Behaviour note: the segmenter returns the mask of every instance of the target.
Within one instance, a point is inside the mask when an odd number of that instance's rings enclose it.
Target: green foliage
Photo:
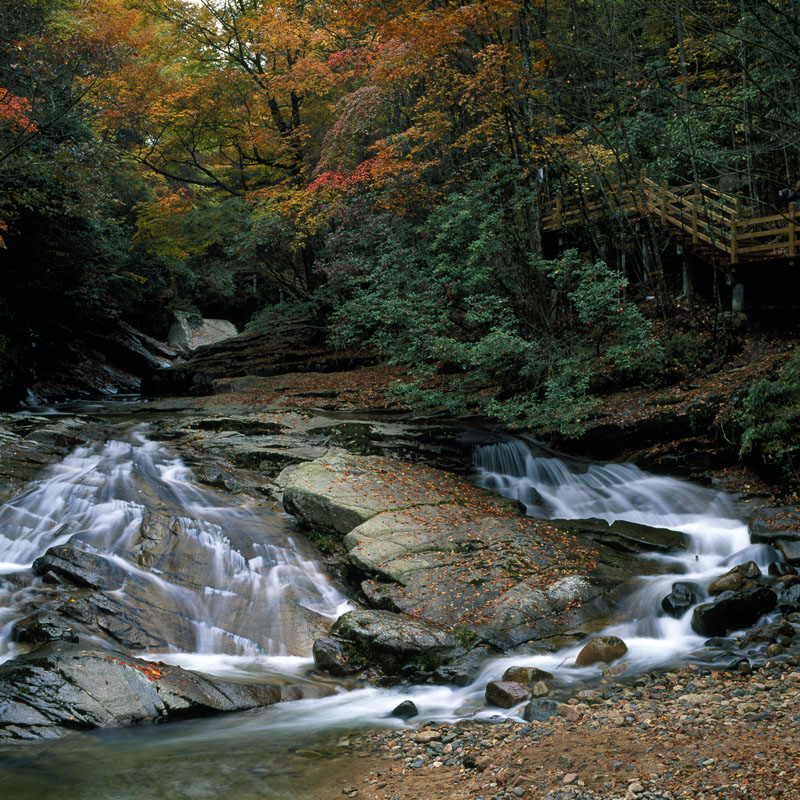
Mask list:
[[[792,356],[774,378],[763,378],[755,382],[745,396],[739,418],[742,427],[740,457],[748,457],[768,467],[774,468],[784,477],[797,476],[800,468],[800,348],[796,348]]]

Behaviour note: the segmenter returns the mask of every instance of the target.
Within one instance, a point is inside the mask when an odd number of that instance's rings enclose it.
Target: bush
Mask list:
[[[742,429],[740,444],[740,457],[750,459],[777,472],[785,478],[797,477],[800,464],[800,346],[774,378],[763,378],[754,383],[745,396],[739,419]]]

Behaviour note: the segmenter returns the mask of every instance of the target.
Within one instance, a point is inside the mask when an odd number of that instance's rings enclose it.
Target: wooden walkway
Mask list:
[[[759,217],[736,196],[724,193],[706,184],[689,184],[677,187],[658,185],[643,174],[638,180],[612,185],[606,191],[583,196],[558,197],[545,203],[542,221],[544,231],[559,231],[571,225],[579,225],[610,214],[623,214],[627,216],[649,216],[683,243],[711,261],[736,264],[773,259],[787,259],[800,255],[800,213],[793,202],[788,205],[786,211]]]

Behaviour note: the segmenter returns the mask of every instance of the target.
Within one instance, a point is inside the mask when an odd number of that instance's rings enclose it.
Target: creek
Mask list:
[[[309,678],[311,642],[350,606],[348,596],[332,582],[288,515],[257,507],[245,507],[224,494],[198,485],[181,459],[148,437],[146,426],[124,424],[110,438],[77,448],[0,511],[0,661],[12,658],[21,648],[11,640],[11,630],[26,608],[46,600],[50,589],[31,573],[32,563],[50,548],[74,539],[121,575],[119,589],[149,647],[145,657],[193,669],[210,676],[252,682],[316,685],[326,695],[279,704],[255,713],[71,736],[64,740],[0,751],[0,774],[6,797],[18,799],[123,798],[313,798],[345,750],[338,741],[350,730],[403,725],[389,713],[401,700],[412,699],[421,713],[416,720],[474,718],[497,722],[506,712],[483,705],[483,688],[512,664],[539,667],[555,674],[556,687],[599,678],[598,667],[573,668],[578,646],[552,654],[522,654],[488,661],[475,682],[466,687],[432,686],[366,688]],[[711,655],[689,625],[690,613],[678,620],[660,614],[660,602],[678,577],[704,584],[734,564],[751,558],[764,567],[777,556],[771,548],[751,545],[747,527],[725,495],[675,479],[650,475],[631,465],[575,465],[553,457],[537,456],[524,442],[514,441],[475,448],[476,482],[524,503],[530,515],[546,518],[624,520],[685,532],[690,546],[683,552],[648,556],[660,560],[660,574],[643,580],[628,602],[626,620],[603,631],[626,640],[631,673],[670,666],[688,658],[707,660]],[[157,607],[156,626],[142,622]]]

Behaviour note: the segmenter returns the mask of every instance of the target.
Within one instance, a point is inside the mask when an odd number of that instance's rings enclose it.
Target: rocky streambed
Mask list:
[[[331,725],[423,723],[431,719],[525,717],[533,726],[551,718],[558,727],[582,719],[580,691],[625,693],[642,670],[677,669],[686,657],[717,667],[759,666],[769,658],[792,664],[800,607],[800,578],[795,574],[797,530],[786,511],[752,501],[757,536],[774,548],[730,553],[732,561],[697,547],[700,511],[681,524],[645,524],[617,512],[558,519],[563,486],[579,507],[576,486],[600,475],[601,465],[576,465],[572,485],[546,483],[522,496],[506,490],[520,477],[510,474],[499,494],[468,479],[473,447],[500,442],[497,436],[480,430],[409,422],[398,418],[368,419],[266,407],[237,407],[234,400],[217,397],[97,406],[61,416],[9,415],[2,419],[1,491],[5,500],[30,496],[28,481],[59,473],[81,448],[88,449],[81,480],[83,499],[106,515],[77,518],[56,505],[40,517],[55,520],[31,564],[3,570],[5,664],[0,666],[0,733],[8,743],[139,722],[179,720],[305,698],[307,721],[324,715]],[[652,643],[668,621],[683,625],[679,647],[653,655]],[[580,655],[588,639],[601,635],[623,640],[623,647],[590,660]],[[368,713],[353,713],[360,692],[368,685],[390,686]],[[90,532],[122,518],[116,545]],[[659,609],[655,617],[629,602],[656,592]],[[636,485],[642,508],[645,479],[625,472],[619,484]],[[121,493],[97,496],[96,475],[109,486],[128,487]],[[133,426],[137,432],[122,455],[114,441]],[[262,601],[297,586],[285,607]],[[229,565],[229,571],[197,571],[208,558]],[[356,688],[351,709],[333,692]],[[277,546],[300,553],[299,562],[274,554]],[[438,759],[443,766],[474,771],[475,765]],[[544,796],[538,787],[519,784],[524,796]],[[697,552],[699,578],[685,555]],[[730,636],[745,625],[758,626],[746,636]],[[6,528],[31,522],[5,516]],[[549,519],[525,515],[547,506]],[[712,504],[713,492],[690,501]],[[289,673],[278,659],[296,658]],[[146,437],[136,421],[148,420]]]

